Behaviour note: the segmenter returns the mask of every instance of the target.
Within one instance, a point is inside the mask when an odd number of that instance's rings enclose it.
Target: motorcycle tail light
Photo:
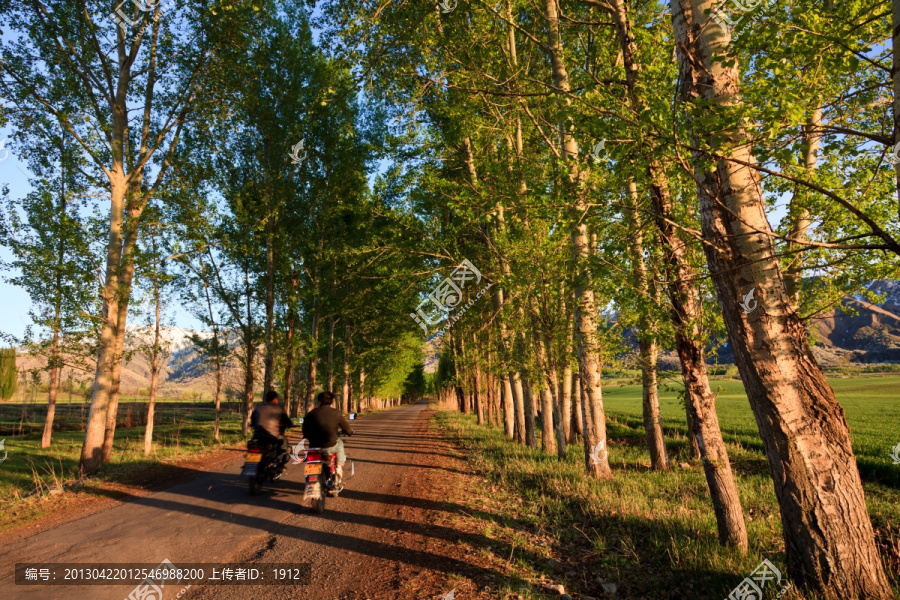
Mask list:
[[[250,453],[260,453],[262,452],[259,448],[255,447],[252,447],[247,450]]]
[[[308,452],[307,455],[306,462],[321,462],[322,456],[320,452]]]

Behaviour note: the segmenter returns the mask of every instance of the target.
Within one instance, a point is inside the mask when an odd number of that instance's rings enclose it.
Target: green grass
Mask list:
[[[900,468],[893,464],[890,455],[893,446],[900,443],[900,376],[875,376],[847,379],[833,379],[829,381],[844,409],[853,440],[853,445],[864,480],[881,483],[900,490]],[[726,440],[763,453],[763,446],[742,383],[734,380],[712,380],[713,389],[718,392],[717,409],[721,427]],[[641,387],[637,385],[605,387],[604,402],[609,418],[622,421],[630,427],[642,429]],[[680,383],[667,383],[662,386],[660,395],[662,422],[666,433],[681,437],[686,435],[684,408],[677,398],[677,391],[684,389]]]
[[[222,410],[220,422],[220,442],[213,440],[214,411],[209,404],[164,402],[157,405],[154,423],[154,444],[152,454],[144,458],[143,447],[145,404],[120,403],[115,442],[111,463],[103,467],[98,476],[101,481],[120,481],[140,478],[143,473],[149,473],[161,462],[184,458],[220,448],[244,439],[241,433],[241,417],[239,413]],[[0,438],[5,437],[6,460],[0,463],[0,496],[15,504],[77,478],[79,459],[84,436],[83,416],[80,405],[58,405],[51,448],[40,448],[46,406],[28,405],[22,414],[23,405],[0,405]],[[13,435],[20,430],[25,432],[21,435]]]
[[[722,388],[718,402],[719,415],[735,471],[751,546],[745,557],[718,546],[714,518],[702,467],[690,460],[683,408],[677,399],[674,385],[661,396],[662,414],[670,456],[676,468],[667,472],[652,472],[645,447],[639,386],[608,387],[604,392],[609,421],[608,445],[614,480],[598,483],[585,477],[581,447],[574,447],[563,464],[539,451],[523,448],[506,440],[500,430],[476,425],[473,417],[441,412],[438,418],[470,450],[468,456],[492,483],[497,483],[518,498],[507,510],[553,535],[553,552],[575,575],[566,582],[580,593],[603,598],[595,578],[617,583],[622,598],[723,598],[765,557],[781,568],[785,566],[779,511],[755,423],[740,382],[723,380],[713,384]],[[846,412],[865,485],[869,510],[887,567],[900,591],[900,561],[900,466],[891,464],[890,449],[900,441],[900,377],[833,379],[832,384]],[[793,589],[782,598],[804,598]],[[677,467],[681,463],[690,463],[688,469]]]

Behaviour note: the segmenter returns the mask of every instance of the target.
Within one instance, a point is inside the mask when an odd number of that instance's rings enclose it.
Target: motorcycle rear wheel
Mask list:
[[[258,475],[248,477],[249,483],[249,487],[251,495],[257,495],[261,492],[261,487]]]
[[[320,497],[317,499],[312,501],[312,507],[314,511],[318,514],[322,514],[325,510],[326,494],[325,486],[322,484],[320,484]]]

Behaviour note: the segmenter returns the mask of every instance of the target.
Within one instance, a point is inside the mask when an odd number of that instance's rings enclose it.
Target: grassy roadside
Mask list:
[[[474,417],[443,411],[434,417],[446,435],[464,450],[470,466],[487,480],[476,494],[482,510],[471,513],[486,536],[520,542],[523,551],[515,566],[519,577],[535,582],[561,583],[574,597],[664,599],[687,598],[724,599],[765,557],[785,571],[780,519],[764,457],[755,449],[734,441],[729,443],[750,538],[750,550],[744,557],[717,545],[716,528],[701,465],[687,461],[686,440],[672,444],[673,462],[687,465],[664,473],[650,472],[643,444],[643,428],[630,425],[625,418],[609,422],[609,453],[616,472],[613,482],[592,482],[583,476],[581,449],[575,447],[564,462],[507,441],[500,430],[476,425]],[[870,510],[892,572],[897,574],[900,515],[900,492],[874,483],[876,494],[868,493]],[[780,597],[785,599],[814,598],[793,588]],[[525,598],[542,596],[527,590],[506,590]],[[767,589],[765,598],[773,598],[779,590]],[[615,585],[616,595],[608,593]]]
[[[153,451],[148,458],[143,455],[144,427],[118,427],[111,462],[89,478],[77,479],[78,465],[84,435],[82,431],[59,431],[54,433],[52,445],[45,450],[40,447],[40,432],[5,439],[6,459],[0,465],[0,507],[0,533],[58,515],[65,508],[83,505],[87,502],[130,495],[184,475],[183,464],[207,460],[220,451],[236,448],[244,439],[240,432],[241,416],[223,413],[220,423],[220,442],[213,440],[213,421],[202,419],[182,420],[160,419],[155,426]]]

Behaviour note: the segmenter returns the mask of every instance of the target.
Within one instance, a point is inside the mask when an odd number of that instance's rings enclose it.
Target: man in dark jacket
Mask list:
[[[294,425],[279,402],[279,394],[273,390],[269,390],[264,397],[264,402],[256,407],[251,415],[251,425],[254,429],[254,437],[264,445],[269,442],[275,442],[278,450],[278,458],[283,463],[287,462],[286,441],[284,435],[284,430]]]
[[[352,435],[353,430],[341,412],[333,407],[334,395],[330,390],[319,394],[317,398],[319,406],[306,414],[303,423],[303,435],[309,441],[310,447],[322,448],[325,454],[337,454],[337,469],[338,481],[342,480],[343,468],[346,458],[343,442],[338,436],[338,429],[342,430],[346,436]]]

